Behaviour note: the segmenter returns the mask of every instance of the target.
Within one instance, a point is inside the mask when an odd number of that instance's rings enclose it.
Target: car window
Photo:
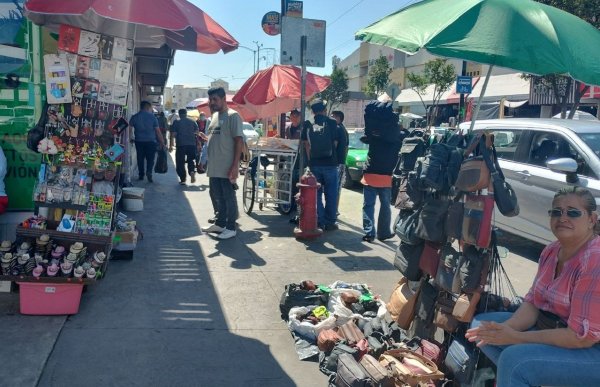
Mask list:
[[[354,132],[349,132],[349,149],[368,149],[368,145],[359,140],[363,135],[364,137],[364,132],[360,131],[356,131]]]
[[[491,131],[494,136],[494,145],[497,152],[498,158],[508,160],[515,160],[515,155],[519,141],[521,137],[522,131],[518,130],[499,129]]]
[[[584,158],[577,149],[575,149],[567,138],[559,134],[550,132],[536,132],[532,141],[529,153],[529,163],[542,167],[547,167],[546,162],[554,159],[563,158],[570,158],[575,160],[578,165],[577,173],[588,177],[597,178],[589,166]]]

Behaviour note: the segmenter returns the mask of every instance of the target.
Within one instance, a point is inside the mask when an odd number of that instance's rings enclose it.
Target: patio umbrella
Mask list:
[[[356,38],[367,42],[388,46],[412,55],[423,48],[436,55],[462,59],[491,65],[486,78],[487,83],[493,66],[502,66],[537,75],[564,74],[587,84],[600,84],[600,50],[593,49],[600,46],[600,31],[578,17],[553,7],[530,0],[456,0],[451,2],[443,0],[425,0],[400,10],[357,32]]]
[[[238,104],[232,100],[233,95],[226,95],[226,99],[228,107],[238,112],[244,121],[253,121],[258,118],[257,113],[249,107],[245,105]],[[205,113],[207,117],[211,116],[208,99],[196,106],[197,111]]]
[[[301,102],[301,68],[288,65],[274,65],[253,75],[245,82],[237,93],[233,96],[233,102],[246,107],[256,112],[259,118],[270,117],[283,113],[288,112],[294,108],[300,108]],[[306,99],[309,99],[317,93],[326,89],[331,82],[329,78],[317,75],[309,72],[306,77]]]
[[[75,1],[53,0],[27,0],[24,5],[26,17],[36,24],[45,26],[56,33],[62,23],[92,31],[135,40],[136,47],[158,48],[165,44],[173,49],[206,53],[216,53],[221,50],[225,53],[237,49],[238,43],[232,36],[209,16],[197,7],[185,0],[98,0],[81,0]]]

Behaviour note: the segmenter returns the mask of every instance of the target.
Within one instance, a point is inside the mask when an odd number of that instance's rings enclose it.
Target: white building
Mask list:
[[[223,87],[226,93],[229,93],[229,83],[221,79],[218,79],[210,83],[210,87],[194,87],[182,85],[175,85],[172,87],[166,87],[163,97],[163,102],[166,110],[185,108],[188,103],[199,98],[207,98],[209,88],[216,87]]]

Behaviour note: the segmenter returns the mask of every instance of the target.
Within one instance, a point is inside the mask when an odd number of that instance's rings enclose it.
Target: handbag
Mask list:
[[[429,274],[433,279],[436,276],[439,264],[441,251],[441,246],[432,242],[425,242],[419,261],[419,267],[424,273]]]
[[[481,292],[477,292],[470,294],[461,294],[457,300],[455,304],[453,309],[452,314],[458,321],[468,323],[472,321],[476,311],[481,296]]]
[[[566,328],[568,325],[557,315],[548,311],[543,310],[539,309],[538,317],[536,321],[536,328],[539,330]]]
[[[447,369],[451,372],[454,377],[454,380],[462,384],[469,384],[473,377],[479,358],[479,350],[470,346],[464,341],[454,338],[449,347],[444,363]]]
[[[459,201],[451,201],[449,205],[445,223],[445,229],[447,237],[458,239],[461,239],[462,235],[462,228],[464,212],[464,203]]]
[[[344,354],[348,354],[354,357],[358,354],[358,350],[347,345],[342,340],[334,346],[333,350],[329,353],[321,352],[319,356],[319,367],[320,371],[327,375],[330,375],[335,373],[337,369],[338,359],[340,355]]]
[[[421,338],[417,336],[405,343],[405,346],[413,352],[421,355],[439,365],[441,360],[442,349],[439,344]]]
[[[420,293],[418,299],[416,303],[416,316],[425,321],[430,322],[433,320],[435,305],[439,292],[429,281],[423,281],[420,287]]]
[[[508,217],[513,217],[518,215],[520,211],[516,194],[514,190],[510,184],[506,182],[501,168],[499,164],[495,147],[492,144],[493,161],[486,147],[483,151],[483,156],[487,166],[491,174],[491,179],[495,202],[501,214]]]
[[[445,221],[447,214],[449,204],[449,200],[439,199],[429,199],[424,205],[419,214],[417,224],[414,232],[416,236],[424,240],[441,243],[446,241],[447,237],[445,231]]]
[[[473,141],[469,147],[465,152],[465,157],[472,153],[471,152],[476,151],[478,155],[468,158],[462,162],[455,184],[456,189],[463,192],[475,192],[489,187],[490,177],[490,171],[486,162],[484,159],[483,153],[487,151],[486,136],[485,134],[479,134]]]
[[[341,354],[338,359],[337,370],[335,378],[335,386],[340,387],[369,387],[372,385],[369,377],[362,366],[358,363],[354,357],[348,354]]]
[[[478,249],[471,245],[465,245],[462,255],[460,257],[458,265],[453,283],[452,290],[455,293],[459,293],[463,292],[468,293],[478,290],[484,283],[484,278],[488,272],[484,270],[484,264],[487,258],[486,254],[481,253]]]
[[[379,360],[381,364],[390,370],[397,384],[405,383],[415,387],[421,383],[428,382],[434,380],[439,380],[444,378],[444,374],[440,372],[436,364],[422,355],[418,354],[407,349],[401,348],[387,351],[381,356]]]
[[[357,345],[355,344],[362,340],[366,338],[363,333],[357,326],[352,319],[338,328],[338,333],[341,338],[345,339],[350,346]]]
[[[446,244],[441,251],[437,272],[434,281],[440,288],[448,292],[452,292],[454,278],[460,258],[460,254],[450,245]]]
[[[422,272],[420,268],[420,258],[424,249],[424,243],[416,245],[412,245],[402,242],[401,242],[396,251],[393,265],[410,281],[418,281],[422,276]]]
[[[331,329],[325,329],[320,331],[317,338],[317,345],[320,351],[329,352],[333,349],[337,342],[338,342],[342,339],[335,330]]]
[[[465,243],[483,248],[488,248],[491,240],[492,221],[494,205],[494,199],[493,195],[486,195],[468,194],[464,204],[464,211],[462,229],[462,239]]]
[[[397,189],[396,193],[392,192],[392,203],[397,209],[404,210],[412,210],[415,208],[415,204],[412,200],[408,193],[408,178],[407,174],[402,176],[394,176],[392,179],[392,189],[394,189],[394,184],[397,184]]]
[[[393,320],[403,329],[408,329],[415,315],[415,305],[420,292],[420,286],[416,291],[412,291],[409,286],[408,281],[404,276],[398,283],[393,291],[389,301],[386,306]]]
[[[381,387],[394,387],[395,383],[389,369],[385,368],[377,359],[372,356],[367,354],[361,358],[359,363],[363,368],[372,381],[374,386]]]
[[[48,120],[48,110],[49,104],[45,103],[43,108],[39,119],[37,124],[27,132],[27,143],[26,141],[27,148],[36,153],[40,153],[38,149],[38,145],[45,137],[45,127]]]
[[[439,297],[437,301],[436,306],[434,320],[434,324],[445,331],[451,333],[455,332],[459,325],[459,321],[453,316],[453,312],[455,304],[453,300],[449,298]]]
[[[419,218],[420,210],[416,211],[411,213],[409,212],[401,211],[398,217],[398,220],[395,227],[396,234],[402,242],[413,245],[421,244],[422,239],[417,236],[415,232]]]
[[[292,283],[285,286],[285,288],[280,298],[280,304],[279,306],[281,314],[281,318],[286,321],[289,319],[289,312],[292,307],[301,306],[310,306],[314,305],[316,306],[327,305],[328,298],[327,294],[322,293],[320,290],[306,290],[302,284],[296,284]]]

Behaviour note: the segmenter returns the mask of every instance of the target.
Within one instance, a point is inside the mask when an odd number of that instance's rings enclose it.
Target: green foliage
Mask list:
[[[408,73],[407,78],[411,88],[418,94],[425,109],[428,113],[428,124],[431,124],[437,115],[430,112],[436,112],[441,98],[444,92],[448,91],[456,78],[456,73],[455,68],[452,64],[448,64],[446,59],[434,59],[426,63],[424,69],[423,74]],[[433,103],[429,111],[423,97],[426,93],[429,85],[434,85],[433,98]]]
[[[374,97],[380,96],[385,91],[388,86],[390,81],[389,76],[391,74],[392,70],[389,65],[387,58],[384,56],[380,56],[374,63],[370,68],[368,76],[367,85],[364,91],[368,94]]]
[[[600,28],[600,1],[596,0],[536,0],[537,2],[555,7],[570,13],[584,20],[598,28]]]
[[[334,68],[330,76],[331,82],[327,89],[317,95],[318,97],[326,101],[328,107],[329,113],[337,106],[348,101],[348,84],[349,80],[346,71],[339,68]]]

